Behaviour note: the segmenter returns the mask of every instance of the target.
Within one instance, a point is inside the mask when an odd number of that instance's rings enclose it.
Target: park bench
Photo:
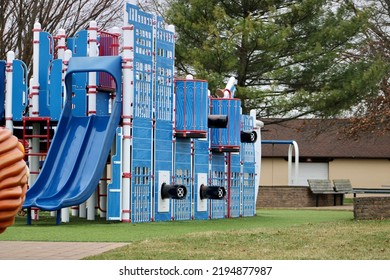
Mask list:
[[[334,206],[336,206],[336,200],[338,195],[341,195],[341,205],[342,203],[344,192],[336,192],[330,180],[322,179],[308,179],[307,182],[308,180],[309,187],[312,192],[312,193],[316,195],[316,207],[318,207],[319,203],[319,196],[322,195],[327,195],[329,194],[334,195]]]
[[[354,195],[355,198],[357,194],[390,194],[390,188],[386,186],[382,186],[381,188],[366,188],[362,187],[354,188],[351,183],[349,179],[335,179],[334,181],[333,179],[334,186],[336,191],[338,191],[346,193],[350,193]]]
[[[362,193],[362,192],[353,188],[351,183],[349,179],[334,179],[333,181],[334,187],[337,192],[342,192],[346,194],[354,194],[355,198],[357,193]]]

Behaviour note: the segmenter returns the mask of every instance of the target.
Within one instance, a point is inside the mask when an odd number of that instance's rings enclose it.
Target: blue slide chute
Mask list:
[[[23,208],[37,207],[42,210],[54,211],[62,208],[80,204],[86,201],[94,192],[102,175],[114,138],[117,127],[120,121],[122,105],[121,101],[122,85],[121,56],[107,57],[75,57],[70,59],[67,73],[65,78],[66,92],[66,102],[55,134],[43,167],[36,181],[27,192]],[[72,111],[72,75],[80,72],[105,72],[111,75],[115,81],[116,87],[116,95],[110,115],[73,116]]]

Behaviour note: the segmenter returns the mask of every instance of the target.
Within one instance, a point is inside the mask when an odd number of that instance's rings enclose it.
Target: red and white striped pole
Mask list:
[[[35,23],[33,31],[33,72],[31,82],[30,101],[31,103],[29,113],[30,117],[39,117],[39,67],[40,53],[39,55],[40,47],[40,41],[41,23]],[[30,170],[29,183],[31,185],[35,182],[37,175],[39,172],[39,157],[35,155],[29,157],[30,166]],[[31,138],[31,153],[36,154],[40,152],[40,138]],[[33,135],[38,135],[40,131],[40,123],[33,123]]]
[[[92,115],[96,114],[96,103],[97,85],[96,81],[97,73],[95,72],[89,72],[88,75],[88,115]],[[88,30],[88,43],[89,49],[88,56],[90,57],[94,57],[98,56],[97,36],[97,32],[98,30],[96,21],[91,21]]]
[[[13,132],[13,117],[12,110],[13,102],[12,98],[13,88],[13,62],[15,58],[15,54],[13,51],[9,51],[7,54],[6,69],[6,85],[5,106],[5,112],[6,128],[12,132]]]
[[[66,49],[61,46],[65,46],[65,31],[62,29],[60,29],[59,32],[60,39],[58,40],[60,41],[58,47],[59,47],[58,52],[58,58],[62,59],[62,72],[63,76],[62,81],[62,85],[64,89],[63,94],[64,92],[64,101],[65,99],[66,94],[65,90],[64,81],[65,74],[69,60],[72,56],[72,52],[69,50],[64,50]],[[70,211],[68,207],[66,208],[62,208],[61,211],[61,222],[66,223],[70,221]],[[62,39],[63,37],[63,41],[62,43]]]
[[[64,102],[65,105],[66,97],[66,88],[64,82],[65,84],[65,75],[68,67],[69,61],[72,56],[72,51],[68,49],[64,52],[64,56],[62,62],[62,78],[63,92],[64,98],[63,96]]]
[[[66,48],[66,37],[65,30],[63,29],[59,29],[56,38],[57,36],[57,58],[60,59],[64,59],[65,52]]]
[[[65,89],[64,82],[65,75],[64,66],[65,55],[66,47],[66,37],[65,30],[63,29],[59,29],[57,35],[57,59],[61,59],[62,61],[62,88]],[[65,90],[63,90],[63,104],[65,104]]]
[[[88,98],[88,115],[96,115],[96,105],[97,83],[97,72],[88,72],[88,93],[87,91]],[[98,30],[96,21],[91,21],[88,30],[88,44],[89,48],[88,57],[94,57],[98,56],[97,35]],[[96,198],[97,194],[96,190],[86,202],[87,216],[87,220],[95,220],[96,208],[95,209],[96,203]]]
[[[32,117],[39,117],[39,76],[40,44],[40,40],[41,24],[38,22],[34,24],[33,33],[33,70],[32,77],[30,81],[30,93],[29,116]],[[33,154],[29,156],[29,166],[30,170],[29,183],[30,186],[34,184],[39,173],[39,156],[37,156],[40,151],[40,138],[32,138],[30,141],[31,153]],[[32,125],[32,135],[40,135],[40,124],[35,121]],[[38,212],[35,212],[35,218],[38,219]]]
[[[33,70],[32,83],[31,88],[32,90],[30,94],[31,98],[31,101],[30,116],[34,117],[38,117],[39,115],[39,62],[40,56],[39,52],[40,48],[40,39],[41,25],[40,23],[36,23],[34,24],[33,35]]]
[[[123,76],[123,120],[123,137],[122,164],[122,216],[121,220],[124,222],[131,222],[131,158],[130,156],[132,143],[131,134],[131,128],[133,115],[134,93],[134,67],[133,63],[134,59],[134,27],[128,24],[128,15],[126,9],[125,11],[123,33],[123,62],[122,66]]]

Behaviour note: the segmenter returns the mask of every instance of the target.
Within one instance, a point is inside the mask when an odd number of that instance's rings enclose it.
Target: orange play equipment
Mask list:
[[[8,130],[0,127],[0,234],[6,230],[6,228],[14,224],[15,218],[16,215],[21,208],[25,199],[25,195],[27,190],[28,176],[28,170],[24,158],[24,147],[12,133]]]

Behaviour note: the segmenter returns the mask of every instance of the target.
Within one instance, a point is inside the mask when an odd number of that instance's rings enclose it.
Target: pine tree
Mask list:
[[[199,78],[207,79],[212,92],[222,87],[227,78],[233,75],[237,78],[237,97],[242,99],[244,114],[254,108],[258,110],[258,117],[274,116],[295,117],[311,114],[318,116],[333,116],[351,108],[369,95],[376,93],[375,89],[385,72],[386,64],[380,56],[366,57],[362,52],[365,42],[363,34],[368,27],[369,9],[357,9],[347,1],[313,0],[292,1],[284,0],[172,0],[167,16],[169,22],[175,25],[178,37],[176,48],[176,63],[179,75],[190,73]]]

